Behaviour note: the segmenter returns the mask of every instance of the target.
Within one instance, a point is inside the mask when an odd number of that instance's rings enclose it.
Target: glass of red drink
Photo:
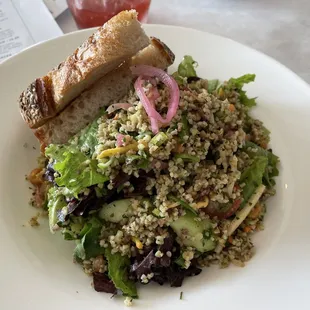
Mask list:
[[[115,15],[124,10],[135,9],[138,13],[138,18],[142,23],[147,21],[148,12],[151,0],[67,0],[68,6],[72,13],[76,23],[79,28],[87,28],[101,26],[107,21]]]

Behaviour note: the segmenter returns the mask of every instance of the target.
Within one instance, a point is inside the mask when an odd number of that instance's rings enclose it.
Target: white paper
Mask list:
[[[11,56],[28,47],[36,43],[56,37],[62,34],[61,30],[46,7],[41,0],[0,0],[0,62],[6,58]]]
[[[46,5],[53,16],[55,18],[57,17],[64,11],[68,8],[66,0],[43,0],[45,4]]]

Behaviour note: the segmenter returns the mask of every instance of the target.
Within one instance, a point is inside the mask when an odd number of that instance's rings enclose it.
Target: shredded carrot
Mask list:
[[[252,227],[251,226],[247,226],[243,228],[244,232],[246,233],[250,233],[252,231]]]
[[[229,236],[228,240],[231,245],[233,243],[233,239],[232,236]]]
[[[262,209],[262,205],[259,203],[258,202],[254,208],[253,208],[248,217],[252,219],[254,219],[258,218],[261,213]]]
[[[230,112],[234,112],[235,110],[235,106],[233,104],[229,104],[229,108]]]

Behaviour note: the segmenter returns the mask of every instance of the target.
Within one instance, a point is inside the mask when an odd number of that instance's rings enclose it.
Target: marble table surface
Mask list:
[[[209,32],[230,38],[259,50],[276,59],[295,72],[306,81],[310,84],[310,0],[197,0],[152,0],[148,22],[158,24],[169,24],[189,27]],[[77,30],[77,28],[69,11],[67,10],[60,15],[56,20],[65,33]]]

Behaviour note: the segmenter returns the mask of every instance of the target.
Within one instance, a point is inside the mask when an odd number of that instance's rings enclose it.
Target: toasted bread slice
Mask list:
[[[145,64],[154,66],[165,69],[174,62],[174,55],[166,45],[156,38],[152,38],[150,45],[141,51],[130,61],[123,64],[118,68],[95,83],[92,88],[84,92],[69,106],[58,115],[39,128],[35,130],[35,134],[40,141],[43,148],[52,143],[65,143],[73,136],[79,132],[95,119],[101,108],[116,102],[126,95],[133,81],[133,77],[129,68],[133,64]]]
[[[46,76],[36,79],[21,95],[19,101],[20,111],[24,120],[32,128],[37,128],[45,123],[48,119],[52,118],[65,108],[69,103],[106,74],[116,68],[122,63],[132,57],[142,49],[149,45],[149,39],[146,35],[137,19],[137,13],[133,10],[121,12],[101,27],[70,56],[56,68],[49,72]]]

